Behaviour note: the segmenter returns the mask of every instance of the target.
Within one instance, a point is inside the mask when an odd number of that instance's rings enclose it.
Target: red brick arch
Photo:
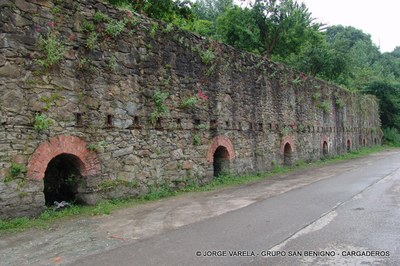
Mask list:
[[[345,149],[349,151],[352,149],[352,144],[353,144],[351,139],[352,138],[348,137],[346,139],[345,145]],[[350,145],[348,145],[349,142]]]
[[[227,149],[228,153],[229,154],[228,159],[231,160],[235,159],[235,153],[233,145],[229,138],[225,136],[216,136],[218,137],[214,137],[208,151],[207,156],[207,161],[211,163],[213,163],[214,158],[214,154],[217,148],[221,146],[225,147]]]
[[[328,146],[328,151],[329,149],[329,138],[325,136],[323,136],[322,138],[321,136],[320,149],[323,150],[323,146],[324,142],[326,142]]]
[[[283,156],[284,152],[284,149],[286,144],[289,143],[291,148],[292,152],[295,152],[295,147],[293,138],[290,136],[285,136],[282,141],[281,144],[280,151]]]
[[[352,142],[351,138],[347,138],[346,141],[346,146],[349,141],[350,145],[351,146],[352,146]]]
[[[70,154],[76,156],[82,162],[81,169],[81,174],[84,176],[88,176],[97,174],[100,168],[95,152],[91,151],[87,149],[87,143],[83,140],[75,136],[59,135],[45,142],[41,143],[34,153],[31,157],[28,165],[27,174],[27,178],[38,179],[43,179],[45,175],[45,172],[49,162],[55,157],[61,154]]]

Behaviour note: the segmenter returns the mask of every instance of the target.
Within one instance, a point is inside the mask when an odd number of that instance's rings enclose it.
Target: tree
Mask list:
[[[259,29],[256,24],[251,10],[247,8],[243,9],[237,6],[228,9],[222,14],[218,18],[216,24],[217,39],[221,40],[223,42],[233,46],[237,48],[247,50],[247,51],[258,52],[260,47],[260,34]]]
[[[233,0],[196,0],[195,4],[192,9],[193,13],[197,16],[198,19],[212,21],[212,22],[216,22],[218,17],[222,14],[228,9],[233,8]]]
[[[107,0],[111,3],[118,6],[128,5],[133,9],[140,13],[144,13],[148,16],[152,18],[163,20],[167,22],[173,22],[181,20],[193,20],[193,14],[191,8],[191,2],[187,0],[130,0]]]
[[[381,56],[379,49],[371,40],[371,36],[358,29],[350,26],[346,27],[340,25],[328,27],[325,33],[326,35],[326,40],[329,46],[337,55],[343,59],[337,62],[342,61],[343,66],[342,68],[343,72],[339,79],[334,80],[334,81],[351,89],[361,90],[369,84],[376,81],[383,79],[383,67],[380,62]]]
[[[382,126],[386,128],[395,128],[400,131],[400,83],[390,83],[379,81],[381,82],[374,82],[368,85],[364,90],[364,92],[375,95],[379,100],[380,109]]]
[[[299,4],[292,0],[284,0],[280,1],[274,0],[256,0],[254,3],[252,8],[256,22],[260,30],[261,39],[264,49],[264,54],[268,56],[275,55],[282,58],[289,54],[299,52],[303,43],[307,40],[310,31],[319,31],[320,25],[313,22],[314,20],[311,16],[311,14],[303,3]]]
[[[323,79],[333,81],[337,83],[342,83],[345,77],[348,72],[348,66],[346,62],[346,57],[339,53],[333,49],[325,42],[321,41],[320,43],[309,43],[304,46],[301,53],[295,55],[291,60],[290,64],[295,67],[300,71],[304,72],[312,76],[317,76]]]

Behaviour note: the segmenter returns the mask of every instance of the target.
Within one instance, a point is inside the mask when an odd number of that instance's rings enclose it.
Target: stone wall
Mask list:
[[[380,144],[382,136],[377,102],[374,97],[352,93],[259,57],[178,29],[159,21],[153,21],[127,11],[114,9],[98,1],[0,0],[0,218],[33,215],[42,211],[45,205],[45,193],[50,200],[68,190],[77,201],[92,204],[104,198],[133,197],[158,187],[180,187],[192,182],[205,183],[221,170],[237,174],[265,171],[277,165],[311,161],[368,146]],[[60,186],[64,192],[57,192],[52,186]]]

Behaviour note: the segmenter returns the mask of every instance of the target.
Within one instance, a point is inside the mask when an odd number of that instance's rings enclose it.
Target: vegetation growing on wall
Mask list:
[[[41,132],[41,131],[49,129],[52,123],[52,120],[45,115],[43,114],[37,113],[34,118],[34,128],[37,132]]]
[[[169,93],[167,92],[163,92],[159,90],[156,90],[152,98],[153,104],[154,102],[154,107],[153,111],[150,116],[150,121],[152,124],[156,124],[158,120],[164,116],[169,113],[168,105],[167,107],[165,103],[164,103],[167,98],[169,97]]]
[[[26,172],[26,167],[21,164],[13,162],[12,162],[9,168],[8,173],[5,178],[4,181],[4,182],[8,182],[13,180],[17,178],[18,178],[19,175],[27,173]]]
[[[372,93],[380,99],[383,127],[400,130],[400,120],[395,109],[399,108],[400,96],[398,92],[400,81],[400,46],[389,53],[381,53],[376,45],[371,41],[371,36],[354,27],[337,25],[326,27],[315,22],[312,14],[305,4],[291,0],[276,1],[272,0],[254,0],[251,5],[236,5],[245,1],[220,0],[173,1],[141,0],[137,1],[123,0],[108,0],[115,5],[122,6],[157,19],[161,19],[185,29],[190,30],[241,49],[258,54],[289,65],[306,74],[324,79],[351,90]],[[206,50],[201,53],[202,61],[208,65],[212,59],[211,51]],[[340,108],[344,104],[338,99],[335,105]]]
[[[39,41],[39,45],[43,52],[43,56],[40,58],[35,61],[38,65],[43,67],[47,69],[54,66],[59,63],[64,59],[65,46],[64,45],[59,37],[57,32],[51,32],[51,33],[46,36],[47,37],[42,37]]]

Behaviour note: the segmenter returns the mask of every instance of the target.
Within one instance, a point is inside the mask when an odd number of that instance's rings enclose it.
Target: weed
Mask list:
[[[216,56],[214,52],[210,49],[207,50],[200,53],[201,61],[205,64],[207,65],[213,62],[216,58]]]
[[[45,106],[41,108],[44,110],[49,110],[53,103],[58,100],[61,99],[61,95],[58,93],[54,93],[49,97],[41,96],[39,99],[39,101],[43,102],[45,105]]]
[[[74,2],[73,5],[73,10],[78,11],[80,11],[81,7],[79,3]]]
[[[35,115],[34,122],[34,128],[37,132],[41,132],[41,131],[49,129],[53,122],[49,117],[48,119],[45,115],[38,113]]]
[[[292,84],[294,85],[298,85],[302,83],[303,81],[300,77],[296,77],[296,78],[292,80]]]
[[[154,38],[158,28],[158,24],[156,23],[151,23],[150,31],[149,33],[152,39],[153,38]]]
[[[17,195],[21,198],[29,196],[29,193],[25,192],[21,192]]]
[[[169,77],[163,80],[163,85],[167,86],[171,84],[171,77]]]
[[[199,124],[194,127],[199,130],[202,130],[207,128],[207,125],[203,123]]]
[[[93,151],[98,152],[102,150],[107,146],[107,142],[103,140],[103,141],[98,142],[96,143],[92,143],[87,145],[87,149]]]
[[[60,13],[61,12],[61,8],[58,6],[54,6],[50,11],[53,16],[54,16]]]
[[[172,191],[167,182],[163,182],[162,184],[153,185],[148,187],[149,191],[149,192],[141,197],[141,199],[152,201],[167,197],[168,197],[178,193],[174,192],[176,191]]]
[[[95,32],[91,32],[88,36],[85,43],[85,47],[89,49],[89,50],[93,50],[97,47],[98,43],[98,34]]]
[[[7,175],[4,180],[4,182],[8,182],[17,178],[20,174],[24,174],[26,173],[26,169],[25,166],[22,165],[14,162],[12,162]]]
[[[76,68],[78,69],[76,70],[85,71],[87,75],[91,73],[94,72],[95,68],[95,66],[92,60],[88,58],[78,58]]]
[[[300,124],[298,124],[297,129],[298,132],[300,133],[304,133],[306,128],[305,127],[304,125]]]
[[[169,111],[168,107],[164,104],[165,100],[169,97],[169,93],[167,92],[161,92],[160,90],[156,90],[152,98],[153,101],[155,105],[155,109],[153,111],[150,116],[150,122],[153,124],[155,124],[159,118],[160,118],[167,114]]]
[[[320,103],[316,106],[321,109],[322,109],[325,114],[329,113],[330,111],[330,106],[328,102],[326,101],[324,101]]]
[[[108,61],[107,63],[108,67],[112,72],[116,72],[117,70],[118,65],[117,64],[116,58],[113,54]]]
[[[167,33],[171,32],[174,28],[172,24],[171,23],[167,24],[167,25],[163,30],[163,32]]]
[[[270,74],[269,77],[271,78],[275,78],[276,74],[277,76],[278,70],[276,70]]]
[[[199,134],[195,134],[193,137],[193,145],[197,146],[201,145],[201,138]]]
[[[181,101],[180,106],[180,107],[185,109],[195,106],[198,102],[199,101],[198,97],[194,96],[186,98],[185,98]]]
[[[317,92],[312,95],[312,100],[316,101],[317,100],[321,98],[321,93],[319,92]]]
[[[335,104],[338,108],[342,108],[346,105],[345,104],[344,100],[340,98],[336,98],[335,103]]]
[[[126,23],[124,20],[118,21],[113,20],[109,23],[106,23],[105,26],[105,30],[106,34],[114,38],[114,39],[118,37],[123,31],[125,28]]]
[[[100,11],[98,11],[94,14],[93,19],[95,23],[106,22],[110,21],[110,19],[107,14],[104,13]]]
[[[213,64],[205,71],[205,75],[209,77],[210,76],[215,72],[216,66],[217,65]]]
[[[288,135],[290,131],[290,128],[288,127],[284,127],[280,130],[279,135],[282,137]]]
[[[63,44],[59,39],[57,33],[53,32],[46,37],[48,38],[40,38],[39,41],[39,45],[41,49],[42,49],[44,53],[44,57],[41,59],[36,59],[36,63],[40,66],[41,66],[47,69],[61,62],[64,57],[65,50],[66,50]]]
[[[131,27],[133,27],[137,26],[140,22],[140,20],[135,16],[134,16],[130,17],[130,18],[126,20],[126,24]]]
[[[92,22],[85,20],[84,20],[82,24],[82,28],[84,32],[86,32],[90,33],[95,31],[96,27],[93,22]]]

